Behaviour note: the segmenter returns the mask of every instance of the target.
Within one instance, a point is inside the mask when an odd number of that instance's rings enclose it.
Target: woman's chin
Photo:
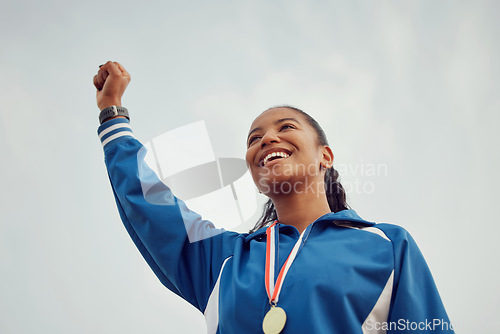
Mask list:
[[[272,197],[273,195],[284,194],[290,194],[295,191],[297,187],[293,177],[292,176],[276,175],[275,176],[269,175],[265,179],[261,179],[259,183],[259,187],[258,187],[263,194]]]

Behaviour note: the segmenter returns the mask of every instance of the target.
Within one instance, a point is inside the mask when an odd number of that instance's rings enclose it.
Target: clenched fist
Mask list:
[[[99,109],[102,110],[112,105],[121,106],[121,98],[127,87],[131,79],[129,74],[122,65],[116,62],[108,61],[107,63],[101,66],[98,72],[94,77],[93,81],[95,86],[97,89],[96,98]]]

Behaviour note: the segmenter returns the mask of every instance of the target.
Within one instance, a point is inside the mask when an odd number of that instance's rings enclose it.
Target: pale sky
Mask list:
[[[0,8],[0,102],[1,174],[5,177],[0,193],[0,333],[204,333],[204,316],[161,285],[138,252],[121,223],[104,166],[102,150],[97,135],[98,115],[92,78],[100,65],[108,60],[120,61],[133,76],[122,103],[129,109],[136,138],[144,142],[183,125],[205,121],[215,156],[244,158],[246,135],[253,119],[267,107],[284,103],[298,106],[316,118],[326,132],[335,155],[335,163],[343,169],[341,181],[350,187],[348,202],[364,219],[401,225],[412,233],[428,262],[449,315],[458,333],[491,333],[500,329],[499,250],[497,243],[499,167],[500,86],[499,3],[494,1],[299,1],[208,2],[38,1],[2,1]]]

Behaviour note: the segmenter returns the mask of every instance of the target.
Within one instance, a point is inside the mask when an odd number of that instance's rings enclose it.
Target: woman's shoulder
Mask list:
[[[395,242],[395,241],[408,240],[410,239],[413,240],[410,233],[402,226],[397,224],[386,222],[378,222],[372,227],[378,229],[384,233],[390,241]]]
[[[411,238],[410,233],[403,227],[397,224],[386,222],[379,222],[366,220],[362,218],[353,210],[349,209],[326,215],[324,217],[332,220],[338,226],[348,227],[371,232],[380,236],[389,241],[396,241]]]

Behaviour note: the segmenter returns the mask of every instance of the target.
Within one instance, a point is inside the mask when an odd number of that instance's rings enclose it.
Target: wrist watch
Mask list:
[[[129,121],[130,119],[129,114],[127,109],[124,107],[113,105],[111,106],[106,108],[101,111],[99,117],[100,124],[102,124],[107,120],[113,117],[118,116],[125,116]]]

